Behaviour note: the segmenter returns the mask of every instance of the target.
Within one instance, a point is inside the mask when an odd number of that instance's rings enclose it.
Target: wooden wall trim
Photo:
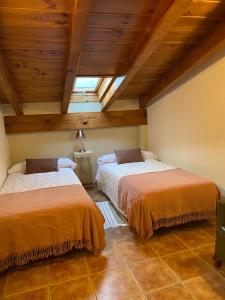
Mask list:
[[[1,87],[4,93],[4,94],[8,101],[10,103],[14,110],[17,115],[21,115],[23,114],[23,110],[21,101],[18,92],[13,84],[14,81],[11,76],[6,63],[5,59],[0,50],[0,81]]]
[[[104,103],[104,98],[103,100],[104,104],[102,110],[106,111],[111,105],[121,94],[132,80],[138,72],[148,60],[156,49],[157,49],[168,33],[171,29],[176,23],[185,9],[191,4],[192,0],[161,0],[158,4],[156,9],[147,26],[146,25],[146,30],[137,42],[138,45],[141,44],[140,49],[134,49],[136,53],[131,55],[130,59],[132,63],[125,75],[125,78],[115,91],[111,95]]]
[[[214,33],[209,34],[208,39],[201,42],[197,46],[184,60],[182,64],[180,64],[171,71],[171,70],[161,79],[159,83],[155,85],[155,87],[150,89],[140,100],[140,105],[144,108],[158,100],[159,100],[162,95],[173,86],[180,80],[194,69],[202,64],[213,55],[225,47],[225,24],[223,21]]]
[[[73,7],[71,27],[70,38],[70,43],[68,57],[67,61],[66,76],[65,80],[64,89],[63,99],[61,105],[61,113],[67,113],[70,100],[72,93],[74,83],[79,65],[80,55],[81,50],[85,35],[86,25],[92,1],[93,0],[73,0]]]
[[[116,111],[104,112],[82,113],[54,114],[33,115],[15,116],[4,116],[5,130],[7,134],[19,133],[34,132],[54,131],[69,130],[73,130],[81,128],[87,129],[98,128],[114,127],[123,126],[132,126],[143,125],[147,124],[147,114],[146,110],[140,109],[142,110]]]

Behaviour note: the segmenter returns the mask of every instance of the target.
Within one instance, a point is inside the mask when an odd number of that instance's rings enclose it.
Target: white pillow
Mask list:
[[[142,154],[144,160],[151,159],[158,160],[158,156],[154,153],[150,151],[142,151],[141,150]]]
[[[77,165],[74,161],[69,158],[58,158],[58,168],[70,168],[74,170],[75,170]],[[26,166],[26,162],[22,162],[14,165],[8,170],[8,175],[15,173],[20,173],[25,174]]]
[[[115,153],[110,153],[112,154],[107,154],[102,156],[98,158],[98,164],[101,165],[108,163],[112,163],[117,162],[117,159]]]
[[[115,153],[110,153],[112,154],[107,154],[102,156],[98,158],[98,165],[102,165],[108,163],[112,163],[117,162],[117,159]],[[145,160],[149,159],[153,159],[158,160],[158,156],[154,153],[149,151],[141,151],[144,161]]]
[[[66,158],[58,158],[58,167],[61,168],[70,168],[74,170],[75,170],[77,165],[72,159],[68,158],[64,157]]]
[[[18,163],[14,165],[9,169],[8,170],[8,175],[15,173],[20,173],[24,174],[26,169],[26,162],[21,162],[19,163]]]

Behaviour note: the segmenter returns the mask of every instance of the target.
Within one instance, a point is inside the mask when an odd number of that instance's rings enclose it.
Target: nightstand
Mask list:
[[[84,186],[95,186],[93,178],[92,171],[91,158],[93,154],[93,151],[89,150],[84,151],[86,152],[74,152],[74,159],[77,164],[76,173]]]

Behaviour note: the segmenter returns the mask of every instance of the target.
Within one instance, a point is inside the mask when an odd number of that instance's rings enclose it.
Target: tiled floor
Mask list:
[[[140,244],[136,235],[127,227],[106,231],[107,247],[100,257],[95,257],[84,251],[76,251],[61,257],[41,261],[9,272],[0,276],[0,294],[4,300],[45,300],[49,299],[56,300],[60,299],[71,300],[139,300],[143,299],[160,300],[178,300],[185,299],[218,300],[225,299],[225,266],[219,270],[214,267],[212,258],[214,249],[215,231],[215,225],[207,222],[203,222],[179,227],[169,230],[157,232],[153,238],[144,244]]]

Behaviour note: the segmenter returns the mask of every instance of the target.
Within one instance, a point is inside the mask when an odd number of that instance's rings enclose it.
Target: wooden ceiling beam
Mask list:
[[[160,0],[153,14],[150,18],[149,24],[146,26],[146,30],[140,38],[136,45],[141,45],[139,50],[133,49],[135,54],[131,55],[130,60],[132,63],[127,72],[125,78],[111,96],[106,101],[102,101],[106,103],[103,106],[102,111],[106,111],[111,105],[120,95],[122,93],[138,72],[151,56],[156,49],[157,49],[168,33],[178,20],[187,7],[191,4],[192,0]]]
[[[185,58],[182,63],[178,65],[168,72],[159,82],[155,87],[150,89],[140,100],[141,104],[141,107],[146,107],[159,99],[161,95],[165,93],[169,89],[176,84],[197,67],[201,65],[207,61],[211,57],[220,50],[224,49],[225,45],[225,22],[222,22],[214,32],[209,34],[207,40],[204,39],[201,43],[197,45],[195,49],[188,55]]]
[[[92,1],[93,0],[73,0],[73,6],[72,17],[70,37],[70,41],[68,57],[67,61],[66,74],[64,89],[63,99],[61,105],[61,113],[67,113],[70,100],[79,65],[81,50],[85,35],[86,25]]]
[[[6,134],[20,133],[33,132],[54,131],[69,130],[73,130],[81,128],[85,129],[100,128],[114,127],[123,126],[132,126],[143,125],[147,124],[147,115],[146,110],[131,110],[127,111],[112,111],[104,113],[103,112],[83,113],[54,114],[31,115],[17,116],[5,116],[4,118]]]
[[[23,115],[23,110],[21,101],[18,92],[13,84],[14,80],[13,80],[9,71],[5,60],[0,50],[0,84],[4,94],[7,99],[8,102],[10,103],[16,114],[17,115]]]

